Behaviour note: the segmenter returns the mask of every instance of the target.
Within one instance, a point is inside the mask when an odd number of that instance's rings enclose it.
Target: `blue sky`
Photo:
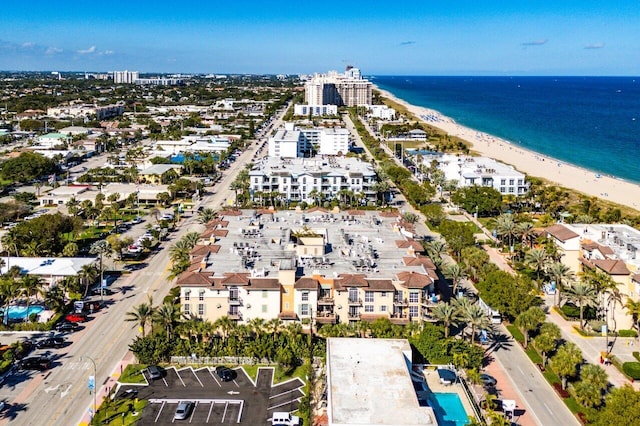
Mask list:
[[[293,1],[135,1],[27,1],[3,0],[0,16],[0,70],[104,71],[129,69],[144,72],[227,73],[310,73],[342,68],[347,64],[359,66],[365,74],[426,75],[640,75],[640,6],[637,0],[596,1],[522,0],[364,1],[319,2]]]

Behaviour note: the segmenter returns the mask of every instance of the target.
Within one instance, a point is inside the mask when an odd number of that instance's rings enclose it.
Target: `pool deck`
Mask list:
[[[447,385],[441,383],[437,370],[433,367],[428,367],[422,370],[430,391],[434,393],[454,393],[458,395],[468,416],[475,417],[474,412],[470,402],[467,397],[461,385],[459,384],[453,384]]]

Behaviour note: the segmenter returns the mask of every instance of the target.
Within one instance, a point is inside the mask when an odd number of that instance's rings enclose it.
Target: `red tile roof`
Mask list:
[[[565,242],[570,239],[579,237],[579,235],[561,224],[556,224],[545,228],[544,231],[548,234],[563,242]]]

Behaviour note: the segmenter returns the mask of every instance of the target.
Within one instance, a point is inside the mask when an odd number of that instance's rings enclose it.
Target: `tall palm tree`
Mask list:
[[[533,224],[530,222],[521,222],[516,224],[516,229],[517,235],[521,237],[522,242],[531,248],[532,244],[531,238],[533,234]]]
[[[630,316],[631,315],[635,323],[635,326],[640,334],[640,301],[634,301],[628,298],[624,306]]]
[[[574,274],[569,267],[561,262],[554,262],[549,264],[546,271],[550,278],[554,280],[556,284],[555,294],[554,301],[555,306],[560,306],[561,297],[561,293],[564,289],[564,284],[571,282],[575,278]]]
[[[461,312],[461,317],[468,327],[471,327],[471,336],[470,340],[473,344],[475,341],[475,334],[476,330],[488,327],[490,325],[490,321],[487,315],[483,309],[477,304],[473,303],[465,307]]]
[[[453,325],[457,325],[461,317],[460,311],[457,307],[452,304],[441,302],[434,306],[431,310],[434,317],[440,322],[442,322],[445,328],[445,338],[449,338],[450,328]]]
[[[513,246],[513,238],[518,235],[518,227],[516,223],[512,214],[506,213],[508,214],[503,214],[497,217],[494,224],[496,232],[501,238],[506,238],[509,246]]]
[[[84,265],[78,273],[78,277],[84,285],[84,298],[88,293],[89,288],[96,280],[100,274],[97,268],[93,265]]]
[[[3,274],[0,278],[0,297],[2,300],[5,307],[4,312],[7,313],[9,305],[19,296],[20,292],[20,282],[15,279],[15,277],[8,274]],[[4,323],[8,325],[8,315],[5,315],[3,319]]]
[[[447,265],[444,271],[444,275],[448,278],[450,278],[452,282],[452,290],[454,297],[457,295],[457,290],[459,281],[465,277],[465,273],[464,269],[460,265],[456,263],[451,264]]]
[[[195,246],[200,239],[200,234],[197,232],[189,232],[182,237],[181,240],[183,240],[187,246],[191,249]]]
[[[36,296],[36,299],[38,294],[42,294],[44,286],[42,279],[36,275],[30,275],[26,274],[21,278],[20,283],[21,293],[27,298],[26,307],[25,321],[29,321],[29,308],[32,296]]]
[[[154,310],[151,299],[149,299],[149,303],[144,302],[138,305],[133,307],[133,310],[126,313],[125,321],[132,322],[137,322],[142,334],[142,337],[145,337],[146,327],[152,320],[154,314]]]
[[[425,249],[427,253],[436,266],[442,265],[443,260],[442,256],[447,253],[448,248],[446,242],[443,240],[433,240],[425,243]]]
[[[177,323],[180,316],[180,311],[175,304],[171,303],[164,303],[155,309],[152,315],[152,321],[156,322],[163,326],[167,334],[167,338],[171,341],[174,325]]]
[[[532,268],[536,273],[536,278],[539,285],[540,283],[540,278],[541,274],[545,269],[547,265],[549,257],[548,254],[544,248],[535,248],[528,251],[525,255],[525,264]]]
[[[582,331],[584,328],[584,308],[590,306],[597,306],[597,293],[594,287],[588,282],[580,281],[573,283],[573,285],[567,289],[566,294],[567,298],[578,306],[580,311],[580,327]]]

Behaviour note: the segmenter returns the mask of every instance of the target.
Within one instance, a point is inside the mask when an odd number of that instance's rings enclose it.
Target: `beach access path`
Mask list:
[[[512,165],[521,172],[553,182],[561,186],[578,191],[584,194],[617,203],[640,211],[640,185],[588,170],[563,161],[552,158],[524,148],[492,135],[469,128],[459,124],[435,110],[412,105],[389,92],[376,87],[380,91],[382,96],[390,99],[404,106],[425,124],[441,129],[450,135],[458,137],[468,142],[472,145],[471,149],[481,155]]]

